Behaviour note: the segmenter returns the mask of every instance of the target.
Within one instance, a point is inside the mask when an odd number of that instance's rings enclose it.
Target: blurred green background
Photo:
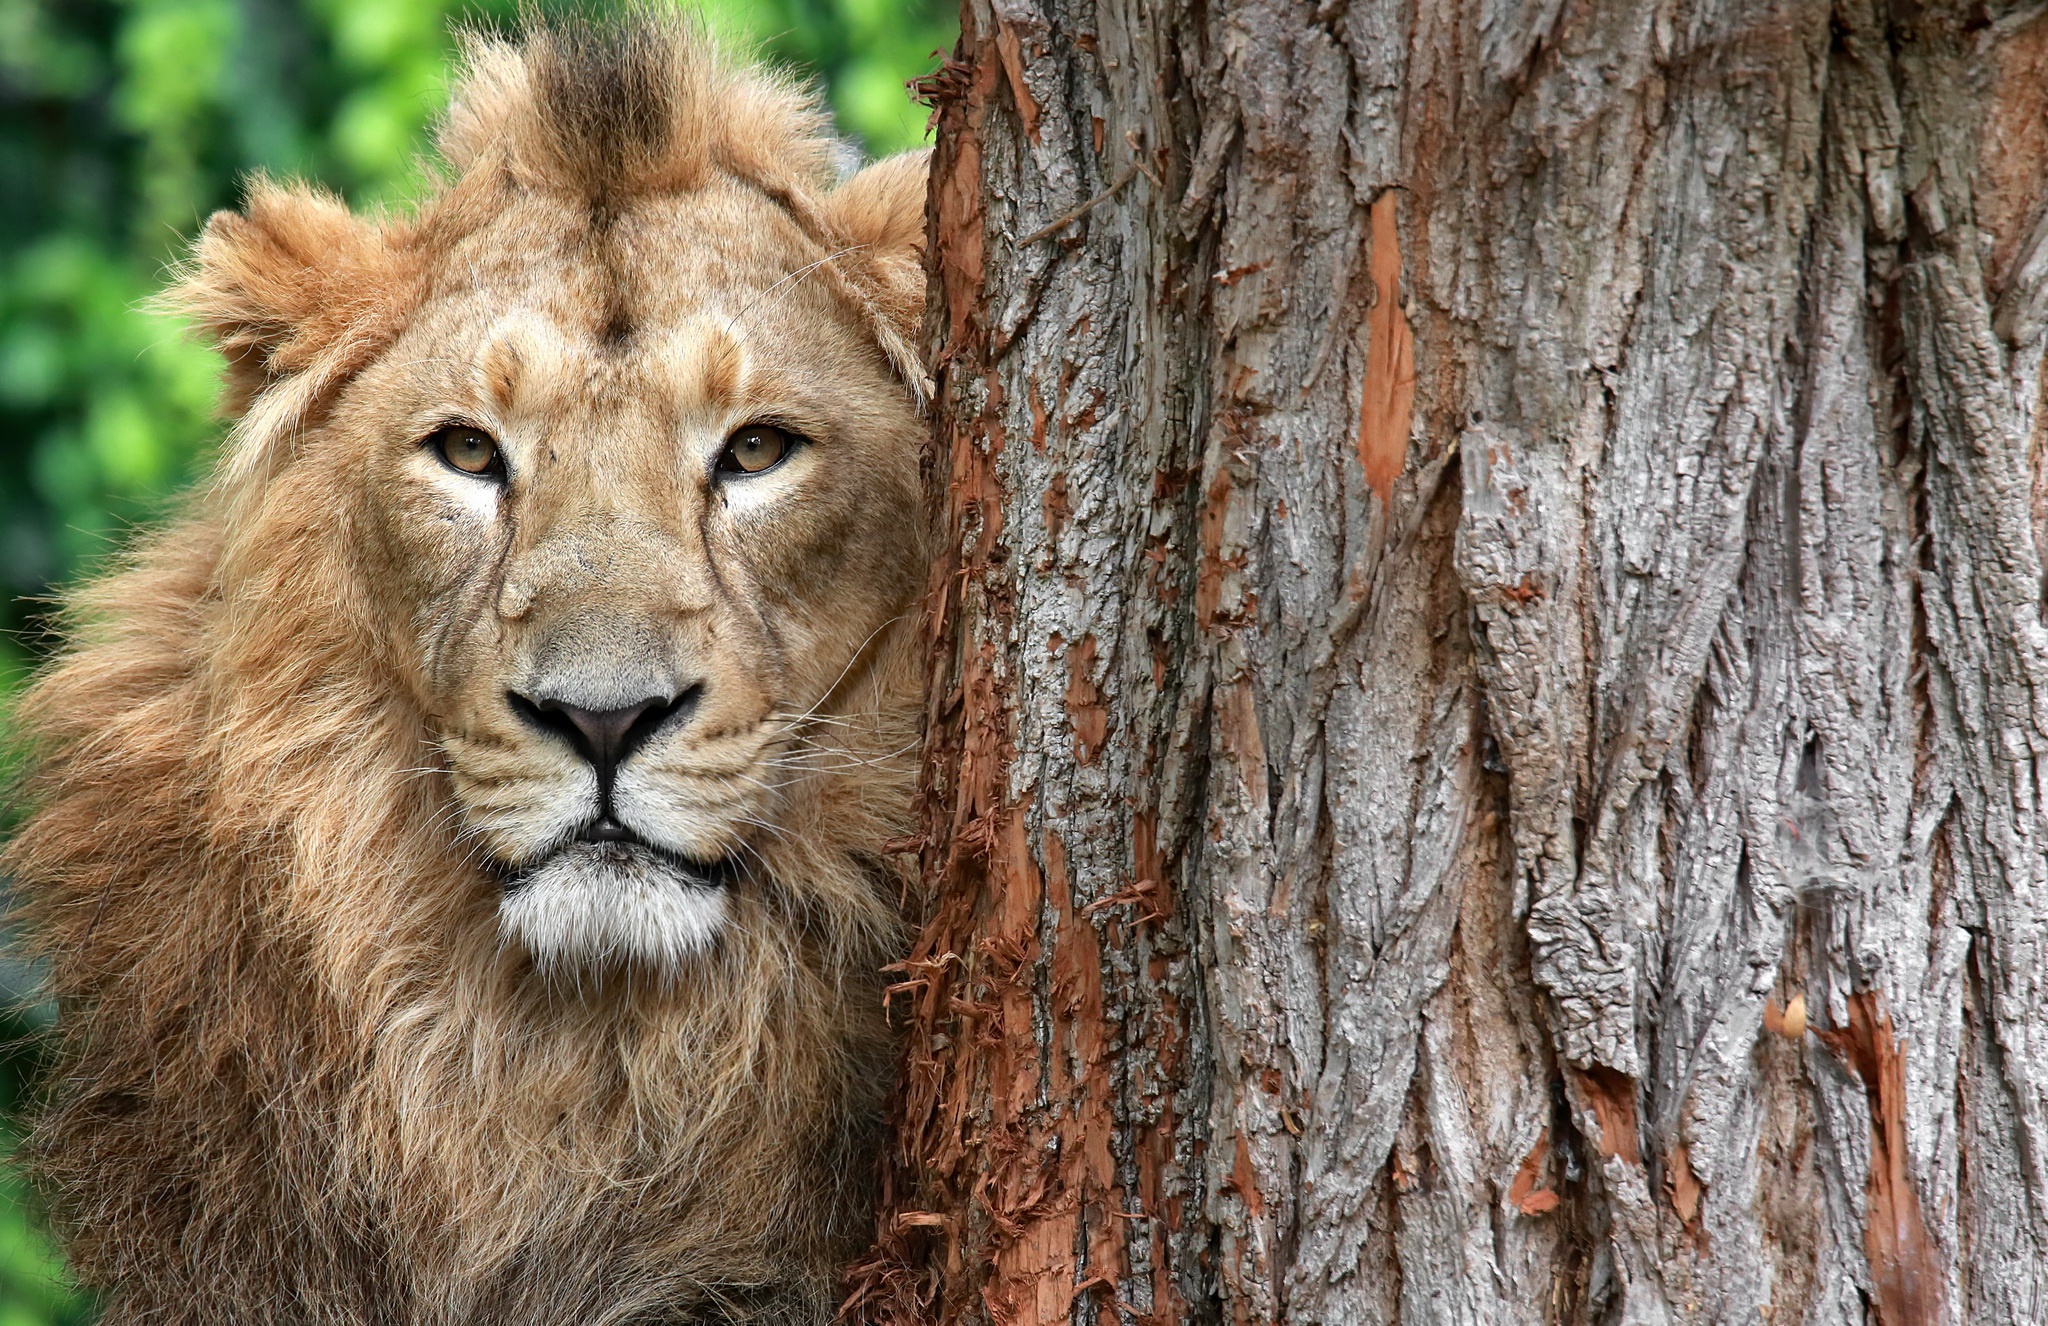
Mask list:
[[[0,0],[0,716],[47,643],[41,627],[48,594],[83,573],[201,472],[223,425],[212,416],[216,361],[145,303],[210,211],[236,203],[238,179],[253,169],[320,180],[362,206],[406,197],[427,127],[444,105],[453,24],[506,25],[518,0]],[[953,0],[699,0],[711,28],[806,73],[825,88],[843,132],[876,157],[922,142],[927,112],[910,99],[904,83],[931,71],[956,30]],[[0,1326],[88,1321],[91,1309],[66,1286],[60,1261],[37,1231],[18,1178],[0,1163]],[[0,957],[0,1037],[14,1048],[0,1057],[0,1105],[12,1110],[34,1069],[36,1019],[30,974]],[[0,1152],[13,1140],[0,1125]]]

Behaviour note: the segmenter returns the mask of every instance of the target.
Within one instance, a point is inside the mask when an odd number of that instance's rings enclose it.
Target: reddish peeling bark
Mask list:
[[[1051,429],[1087,428],[1108,395],[1101,390],[1053,420],[1046,405],[1076,374],[1010,381],[993,367],[1015,335],[982,307],[983,135],[993,112],[1027,140],[1038,134],[1037,110],[1023,81],[1016,32],[978,27],[938,78],[940,129],[932,195],[934,233],[975,237],[936,250],[939,440],[927,487],[943,531],[932,581],[931,683],[921,863],[931,909],[891,1000],[909,1030],[887,1204],[875,1260],[857,1270],[850,1313],[872,1321],[1056,1320],[1090,1302],[1114,1309],[1135,1275],[1155,1310],[1178,1314],[1165,1243],[1181,1212],[1166,1176],[1177,1146],[1171,1090],[1185,1079],[1181,1000],[1166,987],[1105,1007],[1105,944],[1139,965],[1113,977],[1128,984],[1156,980],[1185,954],[1145,938],[1174,924],[1157,811],[1116,796],[1117,850],[1129,864],[1112,885],[1078,890],[1066,841],[1021,778],[1013,713],[1020,678],[1004,644],[1018,622],[1014,548],[1006,541],[1004,452],[1019,445],[1043,455]],[[1098,765],[1113,727],[1097,636],[1042,632],[1036,680],[1058,675],[1059,757],[1077,769]],[[1076,515],[1061,471],[1037,493],[1035,514],[1055,538]],[[1162,468],[1145,485],[1169,493],[1185,480]],[[1175,594],[1154,569],[1144,574],[1156,593]],[[1098,840],[1083,852],[1092,861],[1110,844]]]
[[[1374,297],[1367,315],[1367,357],[1358,447],[1364,475],[1375,491],[1389,497],[1406,459],[1413,414],[1415,375],[1412,334],[1402,303],[1402,267],[1397,216],[1397,197],[1391,190],[1375,200],[1370,209],[1371,241],[1368,271]]]

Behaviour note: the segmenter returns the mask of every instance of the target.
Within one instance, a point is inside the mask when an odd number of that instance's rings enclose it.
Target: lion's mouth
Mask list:
[[[539,873],[572,860],[585,872],[615,871],[622,877],[645,877],[649,867],[673,877],[676,884],[708,890],[725,890],[738,882],[744,869],[736,854],[717,858],[695,857],[655,843],[608,816],[585,825],[574,836],[531,862],[499,870],[501,886],[509,894],[523,888]]]

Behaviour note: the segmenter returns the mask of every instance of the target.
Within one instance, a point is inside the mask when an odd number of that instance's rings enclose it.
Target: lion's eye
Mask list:
[[[782,429],[767,425],[748,425],[731,434],[718,461],[718,468],[725,472],[753,474],[766,470],[782,461],[795,447],[795,439]]]
[[[497,443],[486,433],[473,427],[451,426],[437,431],[429,440],[437,455],[450,467],[466,474],[483,477],[501,477],[504,470]]]

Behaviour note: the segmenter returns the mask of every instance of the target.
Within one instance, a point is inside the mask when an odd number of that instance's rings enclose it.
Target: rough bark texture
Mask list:
[[[2048,1317],[2048,637],[2043,621],[2041,367],[2048,308],[2048,22],[2039,6],[1741,0],[1506,4],[1495,0],[967,0],[961,51],[937,82],[942,128],[933,189],[939,424],[930,488],[940,519],[923,860],[931,914],[894,1006],[910,1027],[883,1251],[858,1280],[860,1310],[886,1322],[2034,1322]]]

